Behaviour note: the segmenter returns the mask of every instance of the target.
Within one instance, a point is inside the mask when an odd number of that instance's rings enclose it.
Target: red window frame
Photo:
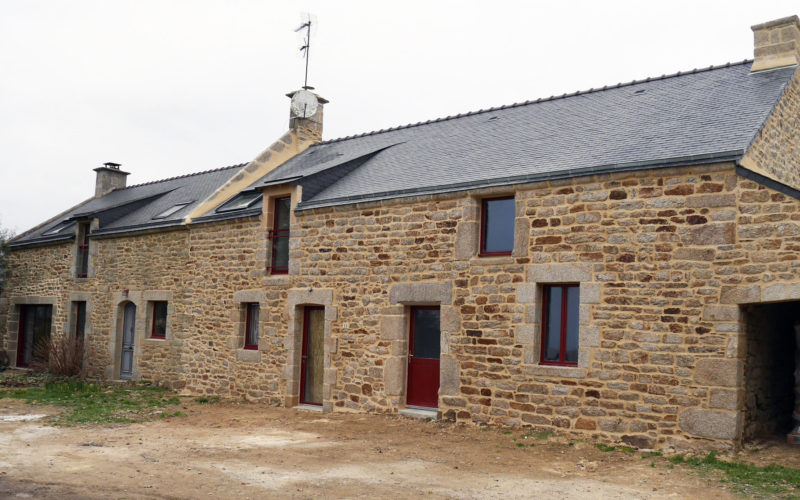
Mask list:
[[[76,276],[79,278],[88,278],[89,239],[88,241],[89,234],[89,223],[80,223],[78,227],[77,265]]]
[[[569,319],[567,310],[568,303],[567,296],[569,288],[579,288],[579,284],[556,284],[542,286],[542,310],[541,335],[540,364],[544,365],[577,367],[578,363],[566,361],[566,350],[568,323]],[[548,320],[549,298],[550,294],[547,292],[554,288],[562,288],[562,298],[560,314],[561,318],[559,336],[560,334],[559,360],[545,360],[546,348],[546,341]],[[579,321],[579,318],[573,318],[573,321]]]
[[[251,319],[254,311],[260,314],[260,307],[259,303],[245,303],[244,345],[244,349],[253,350],[258,350],[258,326],[259,318],[256,318],[256,321],[254,325],[255,331],[251,330]],[[254,339],[256,343],[252,343]]]
[[[290,236],[290,229],[278,229],[278,209],[279,203],[285,200],[291,200],[290,196],[276,198],[272,201],[273,209],[273,228],[268,231],[268,238],[271,242],[271,253],[270,274],[288,274],[288,254],[287,257],[287,266],[280,266],[276,265],[277,249],[278,242],[282,239],[288,239]],[[289,204],[289,210],[291,213],[291,201]],[[292,217],[290,213],[288,217]]]
[[[152,308],[152,313],[150,335],[151,338],[160,339],[165,339],[166,337],[167,309],[168,305],[167,301],[153,301],[151,306]],[[163,304],[164,318],[164,332],[156,332],[156,323],[157,317],[156,312],[161,304]]]
[[[483,257],[486,256],[504,256],[511,255],[513,250],[513,239],[512,242],[512,250],[495,252],[490,252],[486,251],[486,240],[487,232],[486,230],[488,213],[487,206],[488,202],[504,200],[514,200],[514,196],[502,196],[504,197],[487,198],[481,199],[481,213],[480,236],[480,243],[479,256]]]

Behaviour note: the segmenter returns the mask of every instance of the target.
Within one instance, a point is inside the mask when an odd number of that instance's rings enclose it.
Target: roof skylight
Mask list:
[[[61,232],[65,229],[74,225],[75,221],[70,220],[66,220],[61,222],[49,230],[43,233],[43,236],[53,235]]]
[[[171,207],[154,216],[153,215],[153,219],[162,219],[170,216],[174,214],[190,204],[192,202],[185,202],[174,205]]]
[[[220,212],[226,212],[245,209],[251,207],[261,199],[263,193],[256,191],[252,191],[250,192],[243,192],[221,206],[215,211]]]

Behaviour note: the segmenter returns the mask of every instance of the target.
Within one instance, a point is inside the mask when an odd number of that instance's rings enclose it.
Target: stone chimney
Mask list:
[[[99,197],[113,190],[126,187],[126,177],[130,174],[120,170],[120,164],[108,162],[102,167],[95,168],[94,171],[97,172],[96,179],[95,197]]]
[[[323,129],[323,108],[329,101],[310,91],[314,87],[304,87],[303,89],[291,92],[285,95],[291,98],[289,129],[292,131],[309,135],[317,140],[321,140]]]
[[[754,51],[754,61],[751,68],[752,72],[800,64],[800,19],[795,15],[756,25],[751,27],[754,33],[755,46]]]

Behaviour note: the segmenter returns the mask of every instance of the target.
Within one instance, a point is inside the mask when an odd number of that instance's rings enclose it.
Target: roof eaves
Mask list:
[[[9,241],[6,245],[10,248],[19,248],[31,246],[39,246],[69,241],[75,238],[74,232],[69,234],[61,235],[55,235],[19,241]]]
[[[800,191],[787,185],[762,175],[747,168],[737,164],[736,169],[737,175],[753,181],[779,192],[798,200],[800,200]]]
[[[167,228],[174,228],[182,225],[182,220],[178,219],[179,220],[167,221],[155,224],[149,223],[139,224],[117,228],[101,229],[91,232],[90,237],[98,236],[98,237],[123,234],[137,232],[152,230],[159,230]]]
[[[258,207],[237,211],[218,213],[197,218],[192,220],[189,224],[195,224],[225,220],[243,218],[257,216],[262,213],[262,207],[260,204]]]
[[[733,150],[721,152],[693,155],[663,159],[571,169],[554,172],[550,172],[483,180],[413,189],[391,191],[344,197],[317,201],[311,200],[300,202],[296,207],[297,211],[350,204],[424,195],[438,194],[484,188],[571,178],[582,176],[674,167],[681,166],[737,161],[742,158],[743,150]]]

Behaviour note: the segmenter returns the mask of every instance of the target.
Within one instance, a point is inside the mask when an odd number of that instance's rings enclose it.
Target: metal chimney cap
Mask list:
[[[116,163],[112,162],[108,162],[104,163],[104,165],[106,168],[110,168],[114,169],[119,170],[121,164]]]

